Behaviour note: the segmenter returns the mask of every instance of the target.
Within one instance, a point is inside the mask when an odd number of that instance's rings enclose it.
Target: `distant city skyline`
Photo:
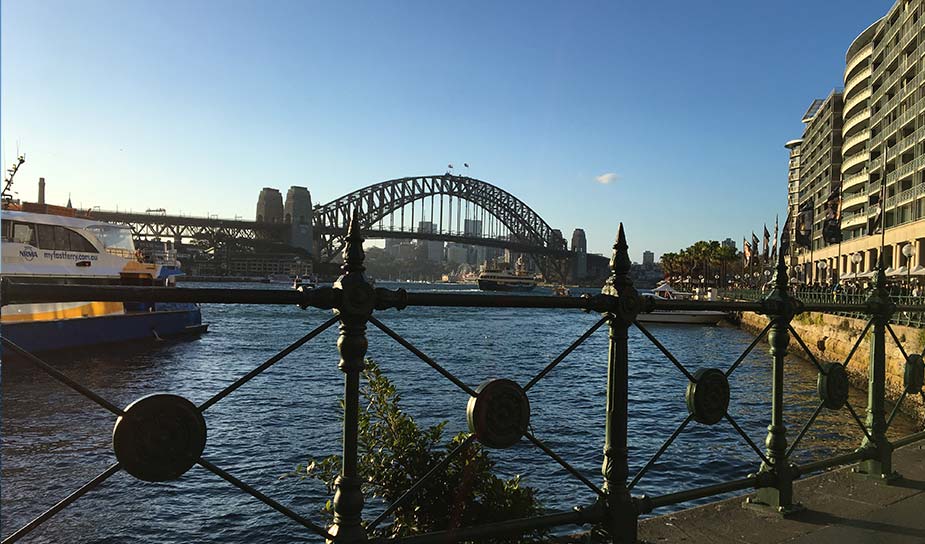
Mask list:
[[[262,187],[307,186],[316,205],[364,186],[398,177],[443,173],[447,166],[510,191],[566,236],[576,228],[585,230],[589,253],[609,254],[619,221],[625,224],[633,260],[641,263],[644,248],[659,256],[701,240],[740,239],[786,213],[788,152],[782,144],[803,130],[798,118],[814,98],[829,95],[853,39],[894,4],[888,1],[847,1],[836,8],[822,0],[746,5],[736,2],[601,3],[461,4],[402,3],[210,2],[31,2],[11,0],[0,5],[0,136],[4,169],[23,151],[27,158],[15,184],[21,198],[35,201],[38,177],[46,177],[49,202],[123,209],[165,208],[171,213],[253,218],[255,201]]]

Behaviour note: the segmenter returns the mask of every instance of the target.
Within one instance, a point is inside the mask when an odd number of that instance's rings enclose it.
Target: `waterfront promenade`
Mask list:
[[[925,444],[918,443],[896,450],[893,458],[896,469],[903,477],[890,485],[855,474],[847,467],[794,482],[794,495],[806,509],[787,517],[771,514],[762,514],[742,506],[745,495],[687,510],[641,521],[639,528],[640,540],[650,543],[667,542],[699,542],[767,544],[780,543],[845,544],[863,543],[898,544],[925,543]]]

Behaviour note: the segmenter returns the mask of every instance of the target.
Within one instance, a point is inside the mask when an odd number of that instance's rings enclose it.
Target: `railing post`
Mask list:
[[[767,462],[762,462],[757,476],[758,488],[755,496],[745,500],[748,506],[787,514],[801,508],[793,500],[793,480],[799,476],[795,467],[791,465],[787,455],[788,444],[784,422],[784,380],[785,358],[790,339],[788,331],[790,323],[799,308],[799,302],[789,294],[787,273],[782,252],[778,260],[773,280],[774,288],[763,301],[765,314],[770,318],[772,324],[768,334],[769,352],[772,357],[772,390],[771,421],[765,443]]]
[[[865,435],[860,448],[867,451],[868,457],[859,464],[857,471],[876,479],[892,479],[898,476],[892,469],[892,456],[893,448],[886,436],[885,385],[886,357],[885,353],[886,335],[886,327],[895,309],[886,287],[886,277],[881,263],[866,303],[873,322],[870,348],[867,416],[865,422],[870,438]]]
[[[629,474],[628,461],[628,382],[629,368],[628,345],[628,330],[634,321],[639,309],[639,299],[629,276],[631,264],[623,227],[621,222],[610,263],[612,273],[601,292],[618,298],[618,309],[609,315],[609,344],[604,456],[602,470],[606,497],[604,527],[615,543],[632,543],[636,541],[638,513],[636,503],[630,495],[627,484]]]
[[[335,493],[333,502],[334,520],[329,531],[337,544],[366,542],[367,536],[362,523],[362,512],[364,501],[358,469],[359,380],[364,367],[368,343],[366,336],[366,325],[374,307],[374,291],[365,278],[363,239],[360,234],[358,214],[354,213],[349,225],[343,254],[344,258],[343,273],[334,284],[334,288],[341,291],[340,303],[337,307],[341,318],[340,333],[337,344],[340,355],[339,369],[345,374],[342,470],[335,482]]]

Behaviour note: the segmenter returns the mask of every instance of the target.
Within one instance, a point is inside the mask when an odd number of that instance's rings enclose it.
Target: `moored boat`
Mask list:
[[[679,324],[704,325],[717,325],[728,316],[725,312],[712,310],[656,310],[651,312],[639,313],[636,318],[637,322],[646,323]],[[664,300],[686,300],[691,298],[691,294],[674,290],[665,282],[648,293],[640,293],[640,296]]]
[[[6,201],[3,206],[2,227],[2,279],[17,283],[38,283],[94,286],[109,285],[150,286],[173,290],[173,281],[181,270],[172,252],[157,253],[157,262],[149,262],[142,251],[135,248],[129,226],[104,223],[80,216],[72,208],[40,204]],[[199,305],[189,303],[134,303],[87,301],[79,302],[3,305],[0,311],[1,336],[29,351],[37,352],[145,339],[157,339],[204,332],[208,326],[202,323]]]

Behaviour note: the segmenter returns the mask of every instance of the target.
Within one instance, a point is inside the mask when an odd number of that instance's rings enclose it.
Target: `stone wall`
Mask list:
[[[818,313],[805,313],[794,318],[792,325],[814,355],[821,361],[844,362],[866,323],[862,320]],[[886,394],[888,402],[895,403],[903,389],[904,358],[887,330],[886,337]],[[871,333],[868,333],[848,363],[847,370],[853,385],[867,391]],[[925,329],[891,325],[907,353],[921,353],[925,344]],[[911,417],[921,425],[925,425],[925,406],[920,395],[907,395],[900,410]],[[741,315],[741,327],[756,335],[768,324],[768,318],[762,315],[746,312]],[[806,358],[805,353],[795,338],[791,338],[787,353]],[[819,341],[824,339],[824,352],[818,348]]]

